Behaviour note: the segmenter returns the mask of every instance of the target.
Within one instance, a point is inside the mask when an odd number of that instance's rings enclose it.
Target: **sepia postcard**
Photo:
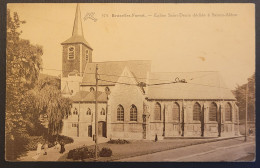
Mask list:
[[[27,161],[40,162],[50,161],[55,162],[166,162],[254,162],[256,157],[255,122],[255,4],[249,3],[154,3],[8,3],[6,17],[6,98],[5,121],[5,161],[23,162]]]

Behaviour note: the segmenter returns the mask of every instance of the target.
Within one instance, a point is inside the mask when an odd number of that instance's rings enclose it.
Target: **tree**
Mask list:
[[[41,117],[41,120],[42,124],[47,123],[48,133],[48,135],[56,135],[60,133],[62,129],[63,124],[62,122],[63,118],[69,114],[70,113],[71,105],[71,99],[62,97],[60,90],[60,80],[56,78],[52,78],[46,77],[48,78],[41,79],[38,83],[34,90],[30,93],[34,98],[34,108],[36,113],[36,118],[34,119]],[[45,118],[40,116],[48,116]]]
[[[21,152],[23,146],[26,140],[21,141],[26,133],[26,123],[23,117],[23,105],[22,101],[25,93],[34,87],[37,80],[42,63],[41,57],[43,53],[42,47],[35,45],[31,45],[29,41],[19,38],[22,32],[19,31],[20,25],[25,23],[25,21],[21,21],[17,13],[15,11],[12,16],[10,11],[8,8],[7,13],[7,27],[6,50],[6,118],[5,122],[6,152],[6,159],[11,160],[15,159]],[[16,146],[15,151],[11,148]],[[19,150],[18,148],[22,148]]]
[[[42,47],[30,44],[29,40],[25,40],[20,38],[21,31],[19,31],[20,25],[26,22],[20,20],[18,15],[15,11],[12,17],[9,9],[7,12],[7,35],[6,44],[7,42],[6,55],[7,62],[6,69],[6,123],[5,128],[6,136],[5,134],[6,142],[6,160],[13,160],[20,156],[25,150],[25,146],[28,142],[28,135],[42,135],[44,131],[49,132],[45,135],[55,135],[60,133],[62,129],[62,120],[70,111],[71,103],[70,99],[62,97],[60,90],[60,79],[56,78],[50,78],[38,79],[42,65],[42,61],[41,57],[43,53]],[[41,116],[48,116],[47,119],[48,129],[43,129]]]
[[[252,75],[252,76],[248,78],[248,121],[254,121],[255,119],[255,74]],[[245,120],[246,102],[246,90],[247,84],[242,84],[244,85],[238,85],[236,89],[232,92],[234,93],[237,100],[237,105],[239,108],[239,117],[241,121]]]

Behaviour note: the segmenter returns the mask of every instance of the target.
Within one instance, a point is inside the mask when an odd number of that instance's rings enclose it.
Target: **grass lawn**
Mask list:
[[[215,139],[167,139],[160,141],[155,142],[153,141],[144,140],[130,141],[130,144],[113,144],[103,143],[98,145],[101,151],[102,147],[106,147],[111,148],[113,153],[111,157],[99,157],[98,161],[105,161],[103,162],[109,161],[113,161],[125,158],[142,155],[149,154],[162,151],[183,147],[191,145],[199,144],[209,142],[213,142],[219,140],[214,138]],[[67,154],[66,154],[61,157],[58,161],[74,161],[70,159],[67,159]],[[93,159],[86,159],[83,161],[93,161]],[[94,146],[93,144],[90,148],[91,148],[95,147]]]

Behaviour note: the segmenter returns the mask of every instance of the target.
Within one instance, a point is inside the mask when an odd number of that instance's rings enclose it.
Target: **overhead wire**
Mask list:
[[[104,76],[108,76],[123,77],[128,78],[141,79],[145,79],[145,80],[148,78],[136,77],[124,76],[120,75],[110,74],[100,74],[100,72],[98,75]],[[188,80],[192,80],[204,77],[205,76],[210,75],[210,73],[206,74],[201,76],[188,79],[187,78],[187,82]],[[41,69],[50,70],[57,71],[68,72],[72,72],[70,71],[63,70],[53,69],[43,68]],[[164,81],[172,82],[171,80],[161,79],[157,79],[149,78],[149,80],[153,80]],[[94,73],[86,72],[77,72],[80,74],[94,74],[92,75],[96,74],[93,72]]]
[[[204,84],[194,83],[188,82],[188,81],[196,79],[202,78],[211,74],[212,73],[207,73],[209,74],[201,75],[202,76],[192,78],[185,80],[186,82],[173,81],[169,80],[155,79],[149,78],[149,80],[167,81],[169,82],[161,83],[147,84],[143,82],[141,82],[147,86],[155,86],[171,84],[180,83],[185,83],[197,85],[212,87],[228,89],[230,89],[231,88],[216,86]],[[129,78],[142,79],[146,79],[148,78],[135,77],[125,76],[109,74],[98,74],[98,76],[109,76],[124,77]],[[133,85],[139,85],[137,84],[133,84],[121,82],[111,81],[112,80],[98,79],[101,81],[108,82],[116,84]],[[72,72],[70,71],[61,70],[55,69],[53,69],[41,68],[47,70],[59,71],[68,72]],[[81,82],[81,84],[83,84],[90,83],[94,85],[96,83],[90,82]],[[94,75],[96,73],[91,73],[83,72],[81,73],[88,74],[92,74]],[[69,82],[79,82],[77,81],[66,81]],[[179,77],[174,78],[176,79]],[[65,81],[67,80],[62,80]],[[79,71],[78,73],[80,73]]]
[[[136,84],[131,84],[127,83],[117,82],[107,80],[97,79],[100,81],[108,82],[112,83],[121,84],[128,85],[132,85],[136,86]]]

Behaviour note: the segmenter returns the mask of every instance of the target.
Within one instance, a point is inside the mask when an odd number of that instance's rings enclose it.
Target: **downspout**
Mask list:
[[[181,136],[184,136],[184,99],[182,99],[182,107],[181,120],[182,120],[181,123],[182,132]]]

